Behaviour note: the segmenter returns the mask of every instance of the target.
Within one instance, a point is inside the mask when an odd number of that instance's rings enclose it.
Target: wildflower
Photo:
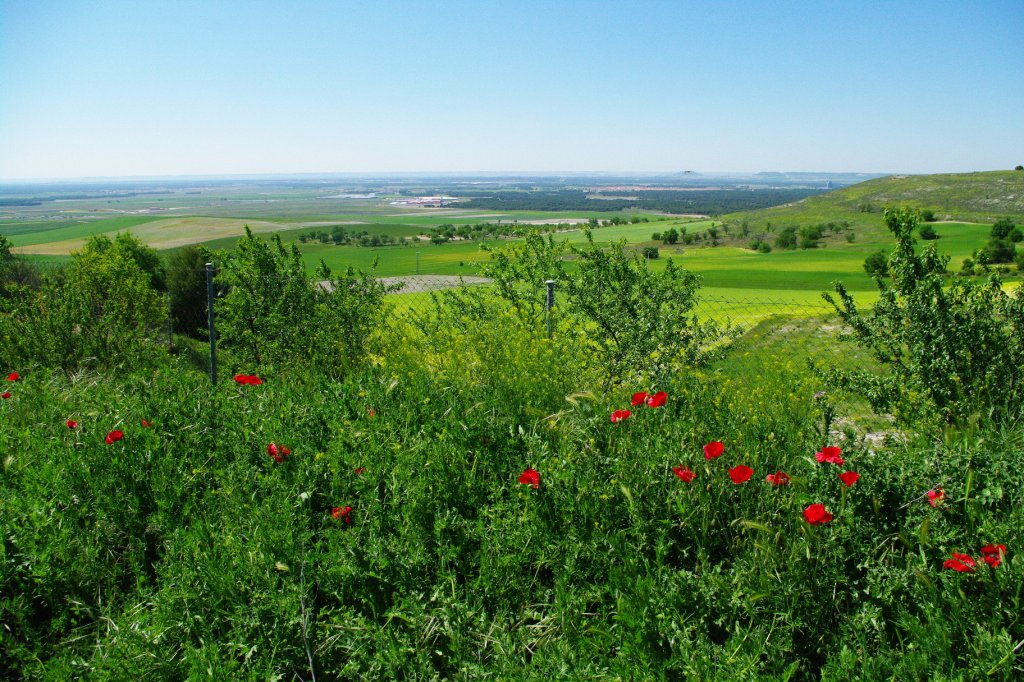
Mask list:
[[[105,442],[108,446],[120,440],[124,437],[123,431],[119,430],[115,430],[110,432],[109,432],[105,438]]]
[[[648,394],[645,392],[637,392],[632,395],[631,404],[632,407],[637,407],[644,404],[648,399]]]
[[[825,508],[823,504],[817,503],[808,506],[804,511],[803,514],[808,523],[815,525],[820,525],[831,521],[833,517]]]
[[[74,429],[78,427],[78,422],[68,419],[66,422],[66,426],[70,429]]]
[[[540,480],[539,472],[531,468],[527,468],[518,476],[518,483],[526,485],[530,485],[534,488],[539,488]]]
[[[372,408],[368,408],[368,413],[370,419],[375,418],[375,412],[374,408],[370,407]]]
[[[729,469],[729,475],[734,484],[741,484],[750,479],[753,473],[753,469],[745,465],[740,465],[733,468]]]
[[[820,463],[828,463],[835,464],[838,466],[842,466],[844,462],[843,458],[840,456],[841,448],[828,446],[823,448],[815,454],[816,460]]]
[[[1006,549],[1005,545],[1001,544],[998,545],[990,544],[982,548],[981,549],[982,559],[993,568],[994,568],[1001,564],[1003,556],[1005,555]]]
[[[354,473],[360,476],[362,476],[365,472],[366,471],[365,467],[360,466],[354,469]]]
[[[267,447],[267,452],[277,463],[281,463],[283,461],[283,457],[291,453],[289,449],[286,453],[287,448],[283,446],[279,446],[273,442],[270,442]]]
[[[648,407],[656,408],[664,406],[667,399],[667,394],[663,391],[655,394],[647,398],[646,403]]]
[[[143,428],[150,428],[152,425],[148,420],[144,419],[142,419],[140,423]]]
[[[248,375],[238,374],[240,375],[235,375],[234,380],[237,383],[241,385],[258,385],[262,384],[262,380],[258,376],[254,375]]]
[[[938,507],[942,502],[945,496],[945,494],[941,487],[938,487],[927,492],[928,502],[932,507]]]
[[[851,471],[846,471],[839,475],[839,477],[846,486],[849,487],[853,485],[860,477],[858,473]]]
[[[11,382],[14,382],[19,380],[20,376],[17,372],[13,372],[8,375],[7,380]]]
[[[672,469],[676,476],[685,483],[690,483],[694,480],[696,476],[695,472],[686,467],[680,466],[673,466]]]
[[[342,519],[347,524],[351,523],[350,515],[352,511],[352,506],[346,506],[344,507],[333,507],[331,511],[331,516],[336,520]]]
[[[973,573],[975,569],[976,565],[975,561],[968,555],[953,552],[952,559],[947,559],[943,565],[943,569],[951,569],[960,572],[964,572]]]
[[[11,395],[10,391],[6,391],[2,394],[0,394],[0,398],[4,399],[8,399],[11,398],[12,394]]]
[[[611,416],[611,422],[616,423],[629,418],[631,415],[631,410],[615,410]]]
[[[703,449],[705,458],[709,460],[716,458],[722,455],[724,451],[724,446],[722,442],[717,441],[713,441],[706,444]]]
[[[773,474],[766,475],[766,481],[775,486],[781,486],[789,484],[791,478],[784,472],[780,470]]]

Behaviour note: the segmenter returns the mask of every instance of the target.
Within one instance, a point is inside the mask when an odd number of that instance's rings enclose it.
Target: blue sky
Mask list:
[[[0,0],[0,178],[22,178],[242,173],[460,171],[743,171],[784,170],[934,172],[1011,168],[1024,160],[1024,2],[593,2],[202,2],[63,2]]]

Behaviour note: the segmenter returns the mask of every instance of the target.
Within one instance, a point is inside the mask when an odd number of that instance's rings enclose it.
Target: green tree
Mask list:
[[[166,309],[158,292],[153,288],[151,274],[141,269],[129,249],[113,248],[111,241],[104,237],[93,237],[80,252],[73,253],[69,265],[44,282],[38,292],[29,292],[23,288],[5,303],[0,318],[0,347],[5,348],[5,356],[69,371],[85,366],[133,367],[148,363],[159,349],[151,342],[166,322]]]
[[[1008,237],[1015,227],[1015,223],[1008,217],[1004,217],[995,222],[991,230],[990,237],[994,239],[1004,239]]]
[[[1024,389],[1024,300],[1019,293],[1011,297],[1003,289],[996,275],[983,282],[959,277],[950,284],[945,276],[948,257],[939,256],[933,242],[916,254],[913,235],[919,224],[919,214],[908,209],[884,211],[885,222],[897,241],[887,261],[892,280],[877,279],[880,296],[871,313],[862,313],[842,283],[834,284],[839,300],[825,294],[854,335],[890,372],[881,375],[863,370],[834,370],[824,372],[826,379],[864,394],[878,411],[892,410],[906,421],[949,423],[961,422],[974,414],[1007,415],[1019,412]]]
[[[282,366],[307,364],[314,365],[332,376],[341,376],[372,352],[374,331],[382,326],[384,294],[390,289],[368,274],[349,269],[335,277],[323,262],[312,277],[307,273],[297,245],[286,249],[277,234],[269,241],[257,239],[246,226],[245,234],[227,260],[216,280],[227,292],[217,307],[218,333],[224,346],[250,367]]]
[[[873,277],[887,277],[889,273],[888,270],[888,261],[886,253],[881,249],[869,255],[865,260],[863,266],[866,273]]]
[[[939,237],[934,228],[931,224],[926,223],[920,226],[919,230],[919,234],[922,239],[928,241],[938,239]]]
[[[777,235],[775,243],[775,247],[781,249],[794,249],[797,245],[797,227],[790,226],[782,229]]]
[[[176,332],[198,337],[207,325],[207,285],[205,271],[205,264],[212,261],[213,255],[208,249],[199,245],[190,245],[172,253],[168,260],[166,272],[173,328]]]

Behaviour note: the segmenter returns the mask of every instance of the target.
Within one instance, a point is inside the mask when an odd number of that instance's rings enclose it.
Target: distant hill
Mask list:
[[[990,171],[973,173],[922,175],[895,175],[870,180],[782,206],[730,214],[724,218],[729,223],[747,223],[756,228],[769,222],[775,225],[801,225],[846,221],[859,231],[863,228],[870,233],[880,229],[880,213],[886,206],[906,206],[932,210],[937,220],[952,220],[970,222],[992,222],[1000,216],[1024,216],[1024,171]]]

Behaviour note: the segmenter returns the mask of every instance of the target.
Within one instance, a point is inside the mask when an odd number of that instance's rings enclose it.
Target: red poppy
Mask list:
[[[724,446],[722,442],[717,441],[713,441],[706,444],[703,449],[705,458],[709,460],[716,458],[722,455],[724,451]]]
[[[631,415],[631,410],[615,410],[611,416],[611,422],[616,423],[629,418]]]
[[[365,467],[356,467],[354,471],[355,474],[362,476],[365,472],[366,471]]]
[[[124,436],[123,431],[119,430],[115,430],[110,432],[109,432],[105,438],[105,443],[109,445],[121,440]]]
[[[690,483],[694,480],[696,476],[695,472],[686,467],[678,466],[673,466],[672,469],[676,476],[685,483]]]
[[[352,511],[352,506],[346,506],[344,507],[333,507],[331,511],[331,515],[335,520],[342,519],[347,524],[351,523],[350,515]]]
[[[946,560],[943,565],[943,569],[952,569],[958,572],[974,572],[976,565],[975,561],[968,555],[953,552],[952,559]]]
[[[279,446],[282,456],[288,456],[292,454],[292,451],[287,446],[281,445],[283,446]]]
[[[8,375],[7,379],[9,380],[7,381],[13,382],[17,381],[20,377],[20,375],[16,372],[12,372],[12,373]]]
[[[254,375],[248,375],[238,374],[240,375],[235,375],[234,380],[237,383],[243,385],[258,385],[262,384],[262,380],[258,376]]]
[[[846,486],[849,487],[853,485],[860,477],[858,473],[851,471],[840,473],[839,477]]]
[[[932,507],[938,507],[942,502],[945,496],[945,494],[941,487],[938,487],[927,492],[928,502]]]
[[[267,452],[275,461],[279,463],[283,461],[283,456],[289,454],[283,451],[287,449],[272,442],[267,445]]]
[[[7,391],[2,394],[0,394],[0,398],[4,399],[8,399],[11,398],[12,394],[8,391]]]
[[[77,428],[78,424],[78,422],[68,419],[66,422],[66,424],[69,429],[73,429]]]
[[[775,486],[781,486],[789,484],[791,478],[784,472],[780,470],[773,474],[766,475],[766,481]]]
[[[149,428],[153,425],[147,420],[142,418],[141,422],[141,426],[145,428]]]
[[[1005,545],[1001,544],[998,545],[990,544],[980,549],[984,561],[992,567],[994,568],[1001,564],[1003,556],[1005,555],[1006,549]]]
[[[518,476],[518,482],[525,485],[530,485],[534,488],[539,488],[540,480],[539,472],[531,468],[527,468]]]
[[[844,461],[840,455],[841,449],[837,447],[827,446],[815,454],[816,460],[820,463],[831,463],[841,467]]]
[[[745,465],[740,465],[733,468],[729,469],[729,476],[735,485],[741,484],[750,479],[753,473],[753,469]]]
[[[809,506],[804,510],[803,514],[808,523],[815,525],[820,525],[831,521],[833,517],[825,508],[823,504],[817,503]]]
[[[652,396],[648,397],[646,402],[649,407],[656,408],[664,406],[666,404],[667,396],[666,392],[658,392]]]
[[[632,407],[637,407],[644,404],[648,398],[648,394],[645,392],[637,392],[632,395],[631,404]]]
[[[370,418],[374,418],[375,416],[375,411],[372,407],[368,409],[368,414]]]

